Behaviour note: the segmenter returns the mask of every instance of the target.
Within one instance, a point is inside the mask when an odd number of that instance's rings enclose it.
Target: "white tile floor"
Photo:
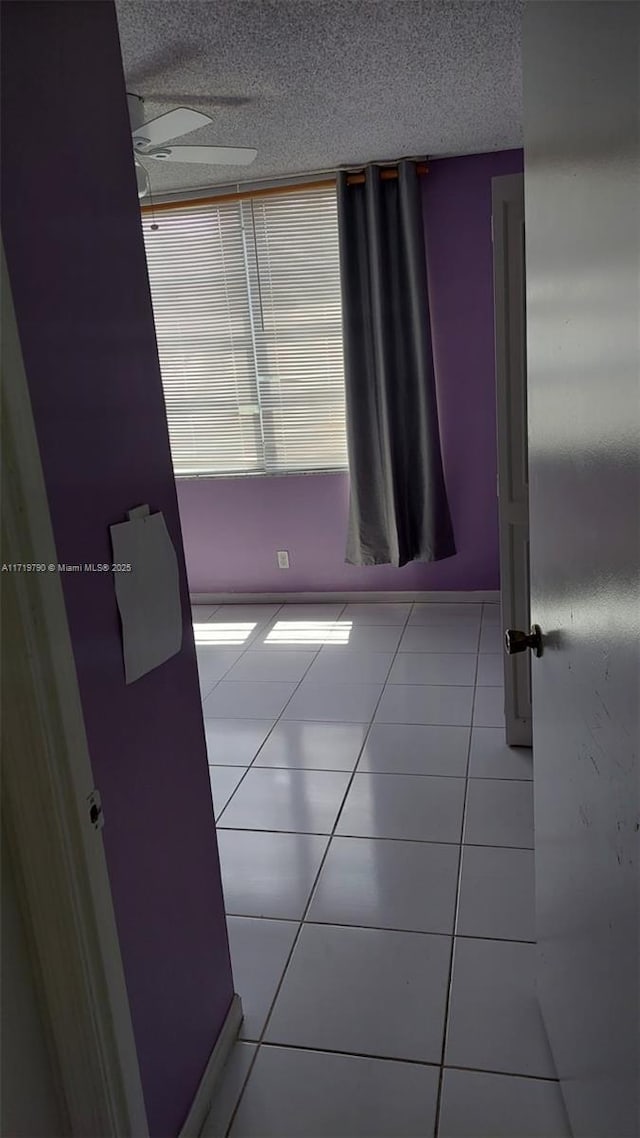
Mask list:
[[[500,628],[497,606],[465,604],[202,605],[194,613],[205,723],[235,985],[243,1000],[245,1020],[203,1138],[550,1138],[566,1138],[569,1132],[535,996],[532,767],[530,751],[508,749],[503,743]]]

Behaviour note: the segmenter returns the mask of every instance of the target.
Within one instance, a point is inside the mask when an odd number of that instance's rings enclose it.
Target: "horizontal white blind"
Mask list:
[[[175,474],[255,472],[263,468],[261,432],[256,414],[257,396],[249,300],[247,293],[241,213],[239,203],[226,203],[212,209],[180,209],[143,223],[150,283]]]
[[[250,286],[254,315],[258,380],[263,416],[266,469],[277,472],[318,468],[333,468],[346,466],[344,384],[336,192],[332,186],[326,189],[251,199],[242,203],[246,229],[251,231]]]
[[[174,467],[176,475],[277,473],[345,468],[347,463],[336,195],[333,185],[323,189],[291,191],[281,195],[179,209],[144,218],[143,228]]]

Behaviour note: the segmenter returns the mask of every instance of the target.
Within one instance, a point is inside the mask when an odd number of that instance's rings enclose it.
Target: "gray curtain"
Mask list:
[[[431,339],[420,185],[415,163],[400,162],[397,179],[382,179],[380,166],[366,169],[364,184],[347,185],[347,173],[338,173],[338,208],[343,316],[348,449],[350,476],[350,507],[346,562],[358,565],[390,564],[401,567],[411,561],[437,561],[456,553],[442,466]]]

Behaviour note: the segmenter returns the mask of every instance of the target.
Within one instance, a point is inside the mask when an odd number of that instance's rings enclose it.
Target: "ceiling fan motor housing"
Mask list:
[[[137,95],[128,92],[127,95],[128,106],[132,132],[140,128],[144,122],[144,99]]]
[[[135,169],[138,195],[139,200],[146,196],[147,196],[150,190],[150,185],[148,173],[146,170],[138,161],[134,159],[134,165]]]

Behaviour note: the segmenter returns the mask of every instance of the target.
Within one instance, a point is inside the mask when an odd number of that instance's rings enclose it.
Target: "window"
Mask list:
[[[174,209],[143,216],[143,227],[175,476],[261,474],[346,468],[347,463],[336,191],[331,186]]]

